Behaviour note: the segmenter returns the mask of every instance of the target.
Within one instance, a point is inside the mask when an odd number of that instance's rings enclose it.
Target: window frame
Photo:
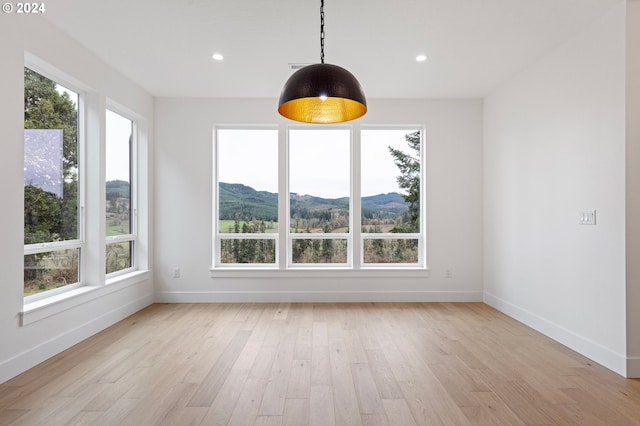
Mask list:
[[[220,130],[243,130],[247,131],[254,130],[276,131],[277,135],[277,140],[276,147],[279,152],[280,146],[279,129],[277,125],[215,125],[213,129],[213,167],[212,178],[213,182],[212,187],[212,221],[213,239],[212,243],[213,263],[215,269],[271,269],[275,270],[279,269],[280,261],[280,225],[282,221],[280,203],[281,203],[280,192],[280,172],[278,163],[278,221],[279,233],[220,233],[218,216],[219,208],[219,169],[218,165],[220,140],[219,133]],[[256,239],[273,240],[275,248],[275,259],[273,263],[223,263],[221,253],[221,240],[233,240]]]
[[[213,228],[211,277],[232,277],[237,276],[258,277],[265,272],[268,276],[305,277],[321,270],[324,276],[356,276],[369,277],[390,276],[405,276],[428,277],[427,250],[427,207],[426,126],[421,124],[398,124],[384,125],[351,123],[336,125],[323,125],[322,129],[348,129],[350,133],[350,172],[349,233],[291,233],[290,198],[290,130],[309,129],[318,129],[317,126],[297,124],[288,125],[257,125],[237,124],[214,125],[213,131],[212,216]],[[278,194],[278,213],[279,232],[275,234],[219,234],[218,229],[218,181],[217,166],[218,156],[217,129],[278,129],[278,173],[279,177]],[[362,130],[407,130],[407,132],[419,131],[421,139],[420,162],[420,229],[418,233],[361,233],[362,214],[361,201],[361,135]],[[267,238],[276,240],[276,260],[274,264],[221,264],[220,259],[219,239],[226,237],[231,239],[240,238]],[[347,263],[293,263],[292,241],[296,239],[347,239]],[[418,263],[364,263],[364,242],[368,239],[409,239],[418,240]]]
[[[352,126],[338,125],[323,125],[322,130],[315,126],[303,125],[290,125],[285,128],[286,136],[286,144],[285,148],[286,156],[286,164],[280,166],[279,172],[283,172],[282,168],[285,168],[286,184],[286,192],[285,196],[286,204],[286,225],[285,223],[287,261],[285,269],[289,270],[306,269],[353,269],[353,246],[354,240],[353,236],[354,222],[354,175],[353,171],[354,151],[354,131]],[[349,233],[295,233],[291,232],[291,216],[290,212],[291,206],[290,188],[291,140],[291,131],[301,131],[348,130],[349,136]],[[302,240],[310,239],[313,240],[319,240],[334,239],[339,240],[344,239],[347,243],[347,259],[345,263],[293,263],[293,240]]]
[[[43,291],[24,297],[24,280],[23,284],[23,298],[25,304],[34,302],[76,289],[82,286],[86,276],[86,220],[85,210],[86,202],[86,169],[86,93],[81,84],[63,74],[51,70],[47,67],[40,66],[32,61],[25,60],[23,67],[32,71],[77,94],[77,148],[78,176],[77,185],[78,189],[77,200],[77,238],[70,240],[28,244],[23,244],[23,256],[72,249],[79,250],[78,271],[78,282]]]
[[[78,95],[77,106],[77,128],[78,194],[77,198],[78,230],[77,239],[23,245],[23,262],[29,260],[25,256],[42,253],[56,252],[69,249],[78,250],[78,278],[76,282],[25,296],[23,280],[23,309],[21,313],[21,324],[25,325],[61,311],[67,306],[81,304],[88,297],[96,297],[148,279],[149,254],[148,249],[149,227],[148,206],[148,136],[147,117],[111,100],[105,90],[94,88],[37,56],[25,50],[23,66]],[[133,127],[132,137],[133,151],[130,159],[133,183],[132,188],[132,231],[135,235],[132,249],[133,267],[107,274],[105,266],[107,243],[130,240],[129,235],[118,236],[111,241],[106,240],[105,195],[106,127],[105,108],[110,110],[132,121]]]
[[[420,224],[418,233],[392,233],[388,232],[384,233],[360,233],[360,264],[362,269],[412,269],[416,268],[423,269],[427,269],[426,258],[426,185],[425,125],[363,125],[360,129],[360,137],[363,130],[370,131],[400,130],[409,132],[416,131],[420,131],[420,151],[419,155],[420,165]],[[364,240],[368,240],[383,239],[418,239],[418,263],[364,263]],[[360,172],[359,181],[361,182],[362,175]],[[362,211],[360,211],[360,221],[362,216]],[[360,148],[362,145],[362,141],[360,141]],[[359,159],[362,161],[362,154]],[[360,194],[360,201],[362,197]]]
[[[138,167],[138,123],[134,114],[130,114],[125,108],[121,107],[113,102],[109,101],[104,109],[105,119],[105,153],[102,161],[105,165],[106,171],[106,151],[107,147],[106,136],[108,129],[106,125],[106,111],[108,110],[130,121],[131,123],[131,141],[129,149],[129,177],[130,199],[130,233],[112,236],[106,236],[106,205],[104,210],[105,228],[104,244],[105,246],[105,263],[107,246],[111,244],[123,243],[130,242],[131,257],[130,266],[107,274],[105,266],[105,279],[108,280],[123,275],[129,274],[138,270],[138,211],[137,207],[138,197],[138,177],[137,173]],[[104,180],[101,184],[106,190],[106,174]]]

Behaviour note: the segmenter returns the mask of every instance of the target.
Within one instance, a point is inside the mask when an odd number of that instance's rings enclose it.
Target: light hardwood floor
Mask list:
[[[32,425],[37,424],[143,425],[148,424],[187,425],[418,425],[427,424],[548,425],[581,424],[640,425],[640,381],[621,377],[481,303],[415,303],[283,304],[155,304],[0,386],[0,424]]]

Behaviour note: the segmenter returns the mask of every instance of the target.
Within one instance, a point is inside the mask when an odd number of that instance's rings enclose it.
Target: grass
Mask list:
[[[106,224],[106,236],[113,236],[126,234],[130,234],[129,228],[130,228],[128,219],[123,220],[119,220],[113,216],[107,217]]]

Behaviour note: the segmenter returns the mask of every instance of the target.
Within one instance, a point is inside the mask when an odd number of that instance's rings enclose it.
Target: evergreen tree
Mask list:
[[[396,225],[390,232],[403,233],[408,233],[419,232],[420,214],[420,158],[421,142],[420,131],[404,135],[409,148],[413,151],[413,155],[391,147],[388,148],[401,174],[396,178],[400,188],[407,192],[402,196],[409,205],[408,213],[409,217],[407,222],[400,225]]]

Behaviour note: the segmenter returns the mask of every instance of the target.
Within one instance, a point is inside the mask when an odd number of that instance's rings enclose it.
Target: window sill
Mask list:
[[[369,267],[365,269],[337,268],[313,268],[309,267],[283,270],[272,268],[240,268],[228,267],[214,268],[210,269],[210,277],[215,278],[320,278],[376,278],[374,277],[387,278],[399,277],[408,278],[429,278],[429,269],[421,267],[386,267]]]
[[[24,304],[22,312],[20,312],[21,321],[21,325],[25,326],[73,308],[98,298],[121,290],[125,288],[142,282],[150,278],[150,271],[136,271],[129,274],[119,276],[115,278],[108,280],[106,285],[100,286],[82,286],[72,290],[32,302]]]

